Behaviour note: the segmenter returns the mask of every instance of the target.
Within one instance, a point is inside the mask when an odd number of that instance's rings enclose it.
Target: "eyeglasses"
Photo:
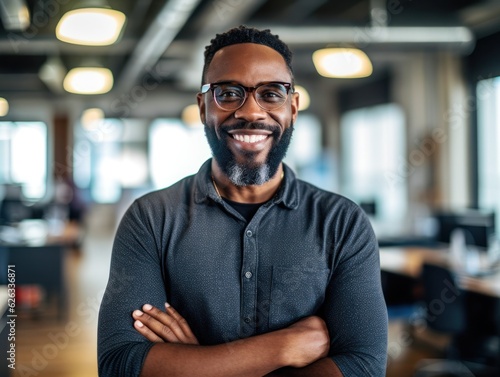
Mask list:
[[[206,93],[210,89],[212,92],[214,100],[218,107],[225,111],[235,111],[242,107],[247,99],[249,93],[253,93],[254,98],[259,107],[267,111],[272,111],[278,109],[286,102],[289,92],[292,88],[292,84],[283,82],[265,82],[253,87],[247,87],[234,82],[220,82],[216,83],[206,84],[201,87],[201,93]]]

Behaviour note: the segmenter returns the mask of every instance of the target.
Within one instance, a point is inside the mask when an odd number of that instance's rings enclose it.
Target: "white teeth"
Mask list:
[[[234,133],[233,138],[241,142],[252,143],[258,142],[263,140],[268,136],[266,135],[245,135],[235,134]]]

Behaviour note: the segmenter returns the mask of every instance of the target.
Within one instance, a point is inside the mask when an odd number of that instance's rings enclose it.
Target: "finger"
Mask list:
[[[193,344],[199,344],[198,340],[197,339],[193,333],[187,321],[167,302],[166,304],[165,302],[166,313],[176,320],[186,337],[189,342]]]
[[[165,341],[152,331],[146,326],[144,324],[142,321],[136,319],[134,322],[134,328],[142,335],[147,339],[152,342],[163,342]],[[135,311],[133,316],[136,317],[141,317],[143,313],[136,313],[140,311]]]
[[[145,312],[138,310],[134,310],[133,315],[134,319],[139,320],[143,325],[146,329],[141,328],[139,324],[139,329],[144,330],[140,333],[147,333],[149,334],[148,340],[152,340],[150,338],[154,336],[148,333],[150,332],[153,333],[164,341],[172,343],[177,343],[181,342],[181,341],[172,330],[170,327],[164,324],[159,320]],[[137,328],[134,323],[134,327]]]
[[[143,307],[144,311],[159,322],[161,323],[161,327],[158,329],[162,332],[157,335],[159,335],[166,339],[162,336],[165,335],[169,342],[176,342],[187,343],[191,341],[186,335],[178,322],[169,314],[158,309],[149,304],[145,304]],[[152,328],[153,332],[156,329]]]

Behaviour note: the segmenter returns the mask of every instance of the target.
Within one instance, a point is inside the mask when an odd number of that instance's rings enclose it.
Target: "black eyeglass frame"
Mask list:
[[[229,81],[223,81],[221,82],[203,84],[200,91],[203,95],[204,94],[211,90],[213,99],[216,104],[221,110],[226,111],[236,111],[242,107],[246,102],[248,98],[248,93],[252,93],[256,102],[258,106],[264,110],[269,112],[274,111],[282,107],[286,103],[286,99],[281,105],[273,109],[267,109],[261,106],[261,105],[255,96],[256,90],[260,87],[266,85],[275,84],[279,84],[285,86],[287,98],[290,93],[294,93],[293,83],[286,82],[274,81],[262,82],[257,85],[253,87],[248,87],[241,84],[237,82]],[[229,110],[222,107],[218,102],[215,97],[215,93],[214,89],[219,86],[225,84],[230,84],[244,88],[245,96],[242,102],[237,108]]]

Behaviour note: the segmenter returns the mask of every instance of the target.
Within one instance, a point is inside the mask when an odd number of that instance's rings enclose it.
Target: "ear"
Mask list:
[[[206,114],[205,111],[206,105],[204,100],[204,96],[202,93],[198,93],[197,96],[197,101],[199,109],[200,118],[203,125],[204,124],[205,125],[206,118]]]
[[[292,120],[294,124],[295,122],[298,114],[299,102],[299,94],[298,92],[294,92],[293,94],[292,92],[291,103],[291,110]]]

